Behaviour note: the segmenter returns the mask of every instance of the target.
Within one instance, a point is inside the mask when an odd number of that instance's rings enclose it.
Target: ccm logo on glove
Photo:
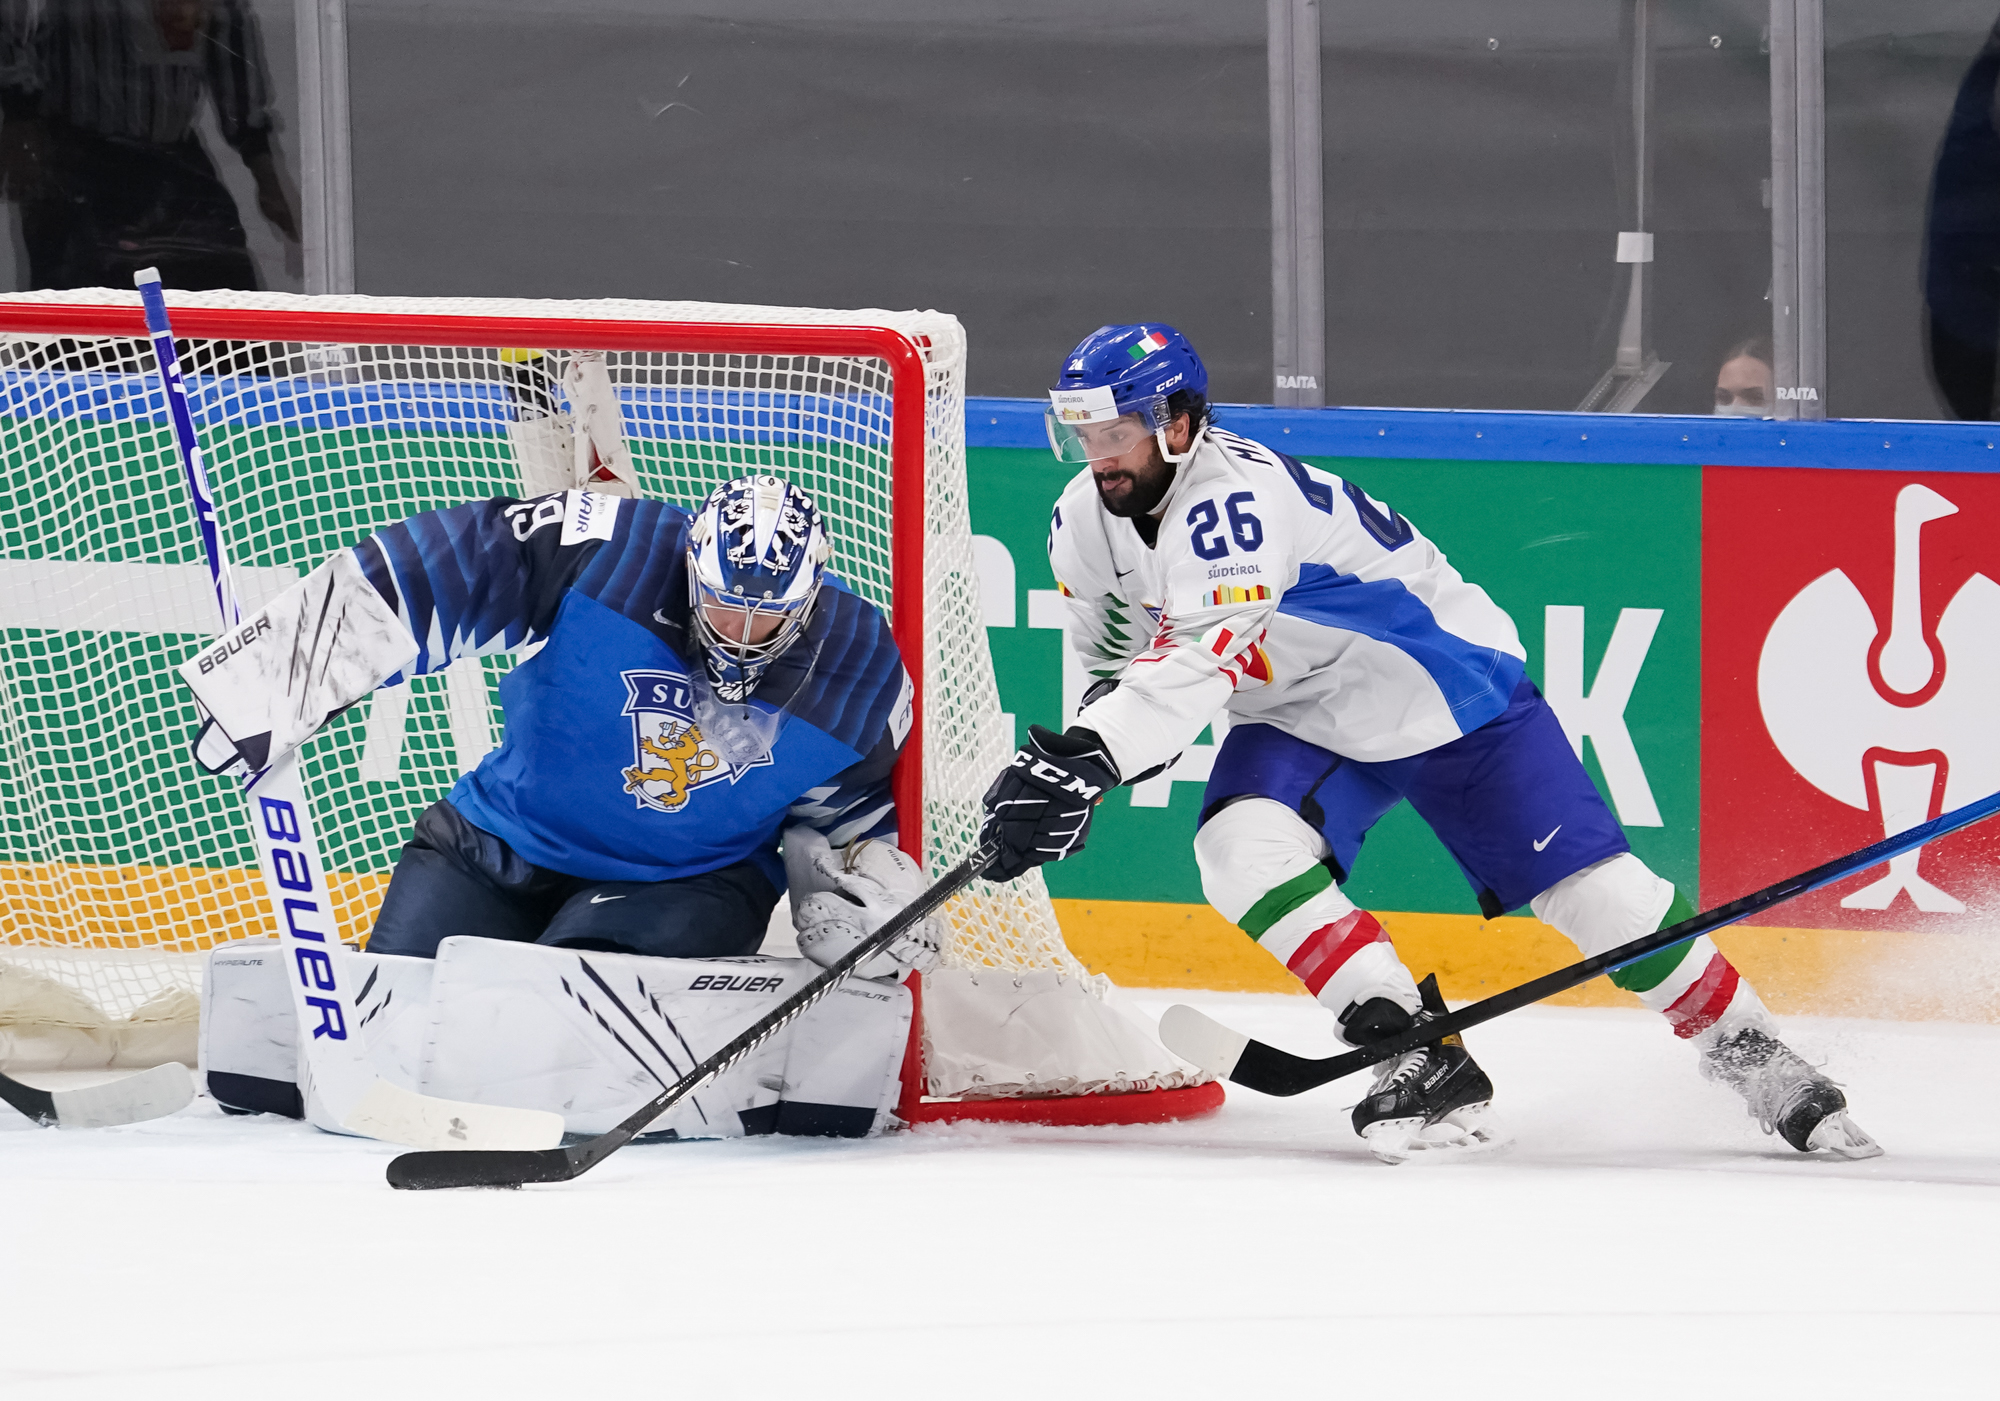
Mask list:
[[[1103,791],[1102,786],[1089,785],[1083,778],[1036,757],[1027,750],[1018,751],[1012,763],[1012,767],[1026,767],[1032,776],[1045,784],[1054,785],[1059,792],[1073,793],[1087,800],[1097,799]]]
[[[983,799],[982,843],[998,848],[985,874],[994,881],[1011,880],[1048,861],[1061,860],[1084,849],[1092,812],[1106,791],[1121,782],[1116,765],[1096,733],[1079,725],[1060,735],[1031,724],[1028,741],[995,779]]]

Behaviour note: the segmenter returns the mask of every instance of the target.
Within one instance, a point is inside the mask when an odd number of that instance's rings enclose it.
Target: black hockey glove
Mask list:
[[[1009,881],[1048,861],[1062,859],[1084,848],[1093,808],[1120,780],[1114,763],[1096,732],[1074,727],[1060,736],[1038,725],[1030,725],[1028,741],[990,787],[982,800],[986,815],[981,831],[982,842],[998,838],[1000,854],[986,872],[987,879]]]

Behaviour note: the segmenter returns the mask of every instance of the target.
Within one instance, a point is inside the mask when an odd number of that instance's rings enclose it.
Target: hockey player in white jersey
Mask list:
[[[1223,711],[1231,721],[1204,796],[1194,852],[1208,901],[1302,980],[1356,1047],[1395,1035],[1444,1011],[1432,978],[1419,988],[1376,919],[1341,893],[1370,826],[1406,798],[1456,857],[1489,919],[1525,905],[1592,956],[1686,917],[1692,907],[1634,855],[1525,668],[1514,622],[1407,520],[1353,483],[1214,425],[1200,357],[1171,326],[1104,326],[1071,351],[1051,392],[1049,438],[1059,460],[1085,464],[1052,511],[1049,551],[1075,646],[1097,679],[1072,727],[1060,735],[1039,727],[986,794],[987,830],[1003,842],[999,879],[1082,850],[1094,805],[1109,788],[1159,773]],[[1880,1150],[1850,1121],[1841,1089],[1782,1044],[1754,991],[1705,935],[1610,975],[1696,1046],[1704,1073],[1739,1090],[1757,1120],[1797,1149],[1866,1157]],[[1382,1064],[1352,1123],[1380,1158],[1397,1162],[1420,1150],[1471,1150],[1502,1142],[1489,1081],[1455,1035]]]

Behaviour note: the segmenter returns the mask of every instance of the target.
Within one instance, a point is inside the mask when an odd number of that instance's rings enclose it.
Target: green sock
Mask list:
[[[1691,949],[1692,941],[1670,947],[1628,966],[1610,972],[1607,976],[1614,985],[1635,993],[1648,991],[1656,987],[1670,975]],[[1693,916],[1696,912],[1690,901],[1677,888],[1672,902],[1658,928],[1663,929]]]

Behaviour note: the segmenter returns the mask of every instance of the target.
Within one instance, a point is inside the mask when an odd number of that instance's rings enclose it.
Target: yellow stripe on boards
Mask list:
[[[1775,1013],[2000,1023],[2000,952],[1974,936],[1876,931],[1814,930],[1736,925],[1711,937]],[[1067,945],[1091,970],[1127,987],[1171,987],[1303,994],[1302,986],[1274,959],[1207,905],[1057,899],[1054,903]],[[1418,977],[1435,971],[1447,1000],[1475,1001],[1578,961],[1580,956],[1570,941],[1534,918],[1376,911],[1404,961]],[[1601,977],[1548,1000],[1552,1005],[1638,1007],[1638,1000]]]
[[[2000,949],[1973,935],[1735,926],[1712,937],[1775,1013],[2000,1023]],[[199,951],[233,939],[275,934],[258,874],[248,869],[0,862],[0,944],[83,949]],[[1300,993],[1303,988],[1278,961],[1207,905],[1060,899],[1054,902],[1066,943],[1086,966],[1124,986]],[[1534,918],[1376,911],[1403,959],[1419,977],[1435,971],[1446,998],[1475,1001],[1577,961],[1575,946]],[[340,936],[354,941],[371,928],[390,874],[333,872],[329,879]],[[1553,1005],[1637,1007],[1637,999],[1600,978],[1549,1000]]]
[[[276,935],[261,875],[255,869],[13,862],[0,864],[0,944],[82,949],[200,951],[234,939]],[[371,928],[390,874],[333,872],[328,879],[336,924],[343,939],[354,940]]]

